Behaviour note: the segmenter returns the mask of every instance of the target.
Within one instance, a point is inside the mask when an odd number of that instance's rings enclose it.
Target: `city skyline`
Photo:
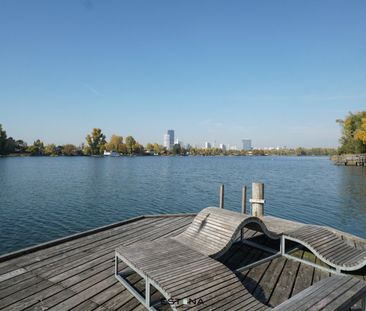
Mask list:
[[[337,147],[341,129],[335,120],[345,118],[349,111],[356,112],[364,109],[366,102],[366,68],[365,37],[366,33],[365,2],[356,0],[350,5],[344,1],[268,2],[264,3],[235,1],[228,5],[223,1],[197,2],[188,0],[180,3],[166,1],[144,2],[144,6],[134,2],[85,2],[0,1],[0,122],[10,136],[32,143],[38,138],[47,143],[63,144],[70,143],[77,145],[85,141],[85,136],[95,127],[101,128],[108,139],[112,134],[133,135],[140,143],[161,142],[161,133],[168,127],[174,128],[182,141],[196,145],[209,141],[239,146],[242,137],[250,137],[257,147],[276,146]]]

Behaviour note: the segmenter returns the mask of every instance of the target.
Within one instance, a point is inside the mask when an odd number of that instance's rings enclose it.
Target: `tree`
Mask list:
[[[126,141],[127,153],[131,155],[132,154],[134,150],[134,146],[136,143],[135,139],[131,136],[127,136],[126,139]]]
[[[180,144],[174,144],[173,149],[172,151],[173,155],[180,155],[182,150],[181,151],[181,147]]]
[[[123,146],[123,137],[121,136],[116,135],[112,135],[110,140],[106,145],[106,150],[111,151],[119,152],[121,153],[123,149],[122,144]]]
[[[138,143],[136,142],[133,146],[133,153],[136,154],[142,154],[144,151],[144,147]]]
[[[153,145],[151,143],[147,143],[146,147],[146,151],[150,151],[149,152],[153,150]]]
[[[87,147],[86,145],[85,150],[86,154],[93,155],[100,155],[105,149],[106,139],[105,141],[105,136],[102,132],[100,128],[94,128],[91,134],[88,134],[86,137]]]
[[[15,151],[16,145],[16,141],[11,137],[10,137],[6,139],[5,148],[5,154],[7,154],[14,153]]]
[[[0,155],[2,155],[6,154],[5,145],[6,147],[7,136],[6,131],[2,129],[2,125],[0,123]]]
[[[53,144],[49,144],[45,146],[44,150],[44,154],[49,156],[51,155],[53,156],[58,154],[57,151],[56,146]]]
[[[366,118],[366,111],[355,113],[351,113],[343,120],[336,120],[342,127],[342,135],[340,139],[341,146],[339,149],[340,153],[366,153],[366,144],[363,140],[363,134],[365,130],[364,123],[363,119]]]
[[[27,148],[27,150],[31,155],[36,156],[43,155],[44,153],[44,146],[43,142],[38,139],[32,145]]]
[[[363,118],[362,118],[360,127],[355,131],[355,139],[360,141],[364,144],[366,145],[366,117],[365,117]]]
[[[17,153],[22,153],[26,152],[27,148],[27,143],[22,140],[16,140],[15,143],[15,150],[13,150]]]
[[[73,156],[78,154],[78,151],[76,146],[71,144],[66,144],[62,146],[62,155],[67,156]]]
[[[160,154],[161,150],[160,151],[160,146],[156,143],[154,143],[153,150],[154,150],[154,154]]]

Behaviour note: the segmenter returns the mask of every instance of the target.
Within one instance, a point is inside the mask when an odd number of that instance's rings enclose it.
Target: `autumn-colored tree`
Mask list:
[[[136,140],[131,136],[127,136],[126,139],[126,141],[127,153],[131,155],[133,153],[134,149],[134,145],[136,144]]]
[[[355,136],[354,134],[355,139],[360,141],[364,144],[366,145],[366,117],[365,117],[361,119],[361,123],[360,128],[358,128],[355,132]]]
[[[340,139],[341,146],[339,149],[340,153],[366,153],[366,143],[363,139],[365,132],[365,122],[363,121],[366,117],[366,111],[355,113],[351,113],[343,120],[336,120],[342,127],[342,135]]]
[[[123,137],[121,136],[116,135],[112,135],[110,140],[106,145],[106,150],[111,151],[119,152],[122,153],[123,149]]]
[[[52,155],[57,155],[57,150],[55,145],[53,144],[49,144],[45,146],[44,150],[44,154],[49,156]]]
[[[66,144],[62,146],[62,155],[67,156],[73,156],[78,154],[78,151],[76,146],[72,144]]]
[[[91,155],[98,155],[102,154],[105,149],[106,139],[105,141],[105,136],[100,128],[94,128],[91,134],[88,134],[86,137],[87,146],[85,148],[85,153]]]

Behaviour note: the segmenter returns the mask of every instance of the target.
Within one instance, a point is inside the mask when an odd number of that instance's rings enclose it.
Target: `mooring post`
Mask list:
[[[223,209],[224,207],[224,185],[223,183],[220,187],[219,192],[220,196],[219,201],[219,207]]]
[[[249,200],[251,204],[252,214],[254,216],[260,217],[264,215],[264,202],[265,204],[264,195],[264,184],[262,183],[252,183],[252,199]]]
[[[247,213],[246,200],[247,202],[246,198],[247,188],[246,186],[243,186],[242,191],[242,213],[245,214]]]

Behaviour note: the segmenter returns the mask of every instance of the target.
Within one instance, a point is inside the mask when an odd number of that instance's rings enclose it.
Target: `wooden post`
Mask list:
[[[252,199],[250,200],[252,208],[252,215],[255,216],[260,217],[264,215],[264,202],[265,204],[264,195],[264,184],[262,183],[252,183]]]
[[[243,186],[242,191],[242,213],[245,214],[247,213],[246,201],[246,197],[247,187],[245,186]]]
[[[224,186],[223,183],[220,187],[219,192],[220,196],[219,203],[219,207],[223,209],[224,207]]]

